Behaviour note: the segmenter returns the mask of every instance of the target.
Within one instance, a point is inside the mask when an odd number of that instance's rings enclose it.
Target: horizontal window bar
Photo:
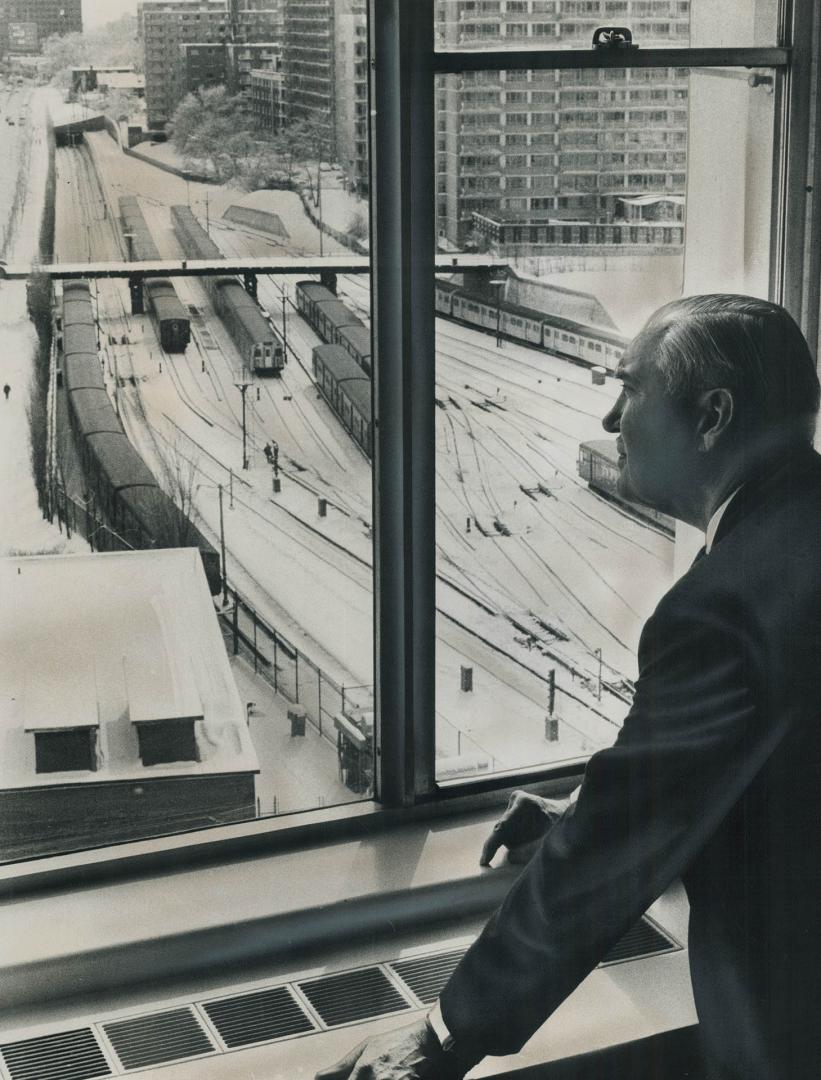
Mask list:
[[[438,74],[457,74],[469,71],[571,69],[587,68],[710,67],[750,67],[785,68],[790,64],[791,49],[780,47],[721,48],[686,48],[555,50],[532,49],[500,50],[464,50],[435,52],[433,60],[434,71]]]

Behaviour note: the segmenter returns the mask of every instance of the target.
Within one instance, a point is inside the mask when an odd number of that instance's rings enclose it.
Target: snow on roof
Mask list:
[[[672,203],[678,205],[684,205],[685,201],[684,196],[671,194],[669,195],[664,195],[644,194],[646,195],[618,197],[618,201],[630,205],[639,206],[652,205],[660,203]]]
[[[70,693],[60,681],[40,679],[36,670],[28,673],[23,697],[24,729],[27,732],[99,727],[99,714],[95,667],[93,657],[87,656],[72,673]]]
[[[197,549],[189,548],[70,556],[13,557],[0,560],[0,652],[5,660],[0,670],[0,789],[176,776],[259,771],[257,757],[249,737],[245,710],[238,695]],[[33,731],[98,725],[100,761],[97,772],[36,773]],[[199,761],[142,766],[134,720],[174,718],[182,715],[194,718]]]
[[[98,85],[102,85],[106,86],[110,89],[135,89],[144,88],[145,84],[145,79],[143,75],[130,71],[112,71],[98,70],[97,75]]]
[[[82,123],[102,116],[100,110],[92,110],[85,107],[76,102],[59,104],[51,102],[50,107],[51,118],[55,128]]]

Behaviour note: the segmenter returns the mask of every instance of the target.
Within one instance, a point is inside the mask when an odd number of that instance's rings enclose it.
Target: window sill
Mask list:
[[[0,916],[0,933],[4,942],[2,1029],[24,1039],[30,1033],[89,1022],[103,1014],[152,1011],[170,1000],[189,1001],[220,988],[229,994],[256,985],[388,960],[410,951],[468,944],[508,890],[517,867],[479,868],[478,853],[498,810],[486,808],[457,816],[414,822],[352,838],[320,841],[295,849],[224,860],[158,872],[76,888],[58,888],[5,901]],[[693,1022],[686,950],[637,962],[595,970],[515,1059],[486,1059],[472,1075],[487,1077],[563,1059],[679,1028]],[[362,1025],[252,1049],[224,1057],[171,1066],[168,1078],[302,1077],[338,1057],[364,1036],[404,1022],[395,1015]],[[671,890],[650,911],[680,941],[686,940],[687,904],[680,888]]]

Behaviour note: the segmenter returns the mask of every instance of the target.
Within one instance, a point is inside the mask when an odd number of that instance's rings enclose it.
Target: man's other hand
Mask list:
[[[464,1073],[458,1070],[443,1051],[435,1034],[424,1019],[406,1026],[369,1039],[357,1046],[334,1066],[316,1073],[315,1080],[460,1080]]]
[[[505,846],[508,850],[507,860],[511,863],[522,864],[529,861],[545,834],[569,806],[569,800],[551,800],[518,790],[511,794],[507,809],[493,829],[483,846],[479,864],[487,867],[500,847]]]

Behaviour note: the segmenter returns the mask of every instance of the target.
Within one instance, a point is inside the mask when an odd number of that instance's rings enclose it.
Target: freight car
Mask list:
[[[314,375],[317,386],[344,427],[368,458],[372,458],[373,440],[370,379],[342,346],[333,344],[315,346],[312,353]]]
[[[246,366],[257,374],[280,374],[286,359],[282,340],[256,302],[248,293],[235,276],[204,276],[202,281],[215,310],[224,323]],[[196,259],[221,260],[223,256],[219,249],[200,225],[188,206],[172,206],[171,211],[172,223],[177,237],[187,257]]]
[[[169,352],[183,352],[190,341],[190,320],[186,309],[180,300],[171,281],[166,278],[148,278],[144,281],[143,289],[162,347]],[[161,258],[136,197],[132,196],[120,196],[119,207],[122,230],[128,241],[130,258],[139,261],[153,261]]]
[[[619,506],[631,515],[649,523],[670,536],[675,536],[675,522],[673,518],[644,505],[625,498],[618,492],[618,457],[614,440],[600,439],[581,443],[579,447],[578,460],[578,472],[581,478],[586,480],[590,489]]]
[[[435,287],[435,304],[437,313],[468,325],[532,347],[540,348],[583,365],[603,367],[609,373],[614,373],[627,343],[625,336],[603,328],[593,327],[556,315],[552,315],[502,300],[501,304],[451,282],[437,279]]]
[[[97,330],[89,316],[92,312],[88,284],[76,282],[64,288],[60,319],[63,379],[68,405],[68,412],[82,461],[85,480],[109,526],[132,548],[195,546],[200,552],[211,592],[216,595],[222,587],[219,554],[176,505],[159,487],[153,475],[128,439],[106,391],[97,349]],[[103,530],[98,535],[98,541],[106,534]]]

